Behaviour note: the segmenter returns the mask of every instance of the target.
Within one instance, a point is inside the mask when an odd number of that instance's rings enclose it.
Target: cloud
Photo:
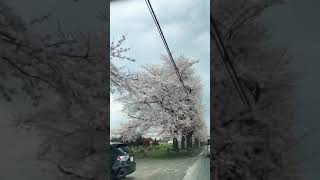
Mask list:
[[[120,103],[115,101],[115,96],[112,94],[110,94],[110,123],[111,129],[118,127],[120,125],[119,123],[126,120],[127,118],[125,114],[125,113],[122,112],[123,105]]]
[[[185,15],[194,14],[190,12],[196,11],[200,1],[202,0],[177,0],[173,1],[169,0],[154,0],[150,1],[155,12],[157,17],[161,18],[165,17],[165,18],[169,17],[166,15],[170,14],[171,19],[181,18],[185,18]],[[130,20],[134,21],[151,19],[149,10],[144,0],[132,0],[124,3],[115,3],[111,4],[111,17],[116,19],[120,21],[124,20],[126,21]]]
[[[204,54],[205,52],[208,56],[210,53],[210,33],[209,30],[207,31],[205,31],[201,33],[197,36],[194,39],[192,43],[196,45],[194,46],[203,47],[209,47],[209,48],[204,48],[200,50],[204,50]]]
[[[121,3],[111,4],[110,12],[111,18],[111,20],[115,20],[118,22],[120,22],[125,21],[125,22],[129,21],[133,21],[140,20],[144,18],[147,18],[147,13],[149,12],[145,11],[147,7],[145,4],[141,4],[145,2],[144,1],[130,0],[132,1],[128,1],[125,3]]]

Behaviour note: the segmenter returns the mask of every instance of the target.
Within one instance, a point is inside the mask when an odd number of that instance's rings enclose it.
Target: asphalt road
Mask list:
[[[127,176],[126,180],[162,180],[166,179],[175,180],[210,180],[210,161],[209,157],[206,157],[206,151],[204,151],[197,156],[190,158],[168,159],[161,159],[157,160],[153,159],[143,159],[137,160],[137,168],[135,172],[128,176]]]

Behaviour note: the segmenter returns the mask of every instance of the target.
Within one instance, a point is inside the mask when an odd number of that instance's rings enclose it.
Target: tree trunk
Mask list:
[[[179,149],[178,144],[178,139],[177,138],[173,138],[173,147],[172,147],[174,151],[177,151]]]
[[[197,148],[198,150],[199,146],[199,139],[197,138],[195,138],[195,148]]]
[[[192,134],[194,133],[188,133],[187,136],[187,149],[190,150],[192,149]]]
[[[185,136],[182,136],[181,139],[181,149],[185,149],[185,143],[186,139],[185,141]]]

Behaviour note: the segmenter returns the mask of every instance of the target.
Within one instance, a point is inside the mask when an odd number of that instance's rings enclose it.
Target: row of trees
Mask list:
[[[198,139],[205,140],[207,133],[207,129],[204,117],[204,110],[201,93],[202,87],[200,78],[196,76],[193,67],[198,62],[182,56],[175,59],[179,71],[186,87],[190,93],[184,92],[168,56],[162,56],[161,64],[144,66],[141,71],[137,72],[134,79],[130,79],[127,83],[128,87],[126,92],[120,95],[117,100],[124,105],[123,111],[127,113],[129,121],[121,124],[118,133],[127,141],[135,140],[140,135],[152,128],[159,130],[161,135],[170,137],[174,139],[174,143],[173,147],[176,148],[178,143],[177,138],[182,137],[183,148],[185,139],[187,140],[187,146],[191,148],[192,144],[191,138],[194,136]]]
[[[138,151],[140,147],[143,147],[145,149],[149,149],[150,146],[154,147],[159,146],[159,142],[161,142],[161,139],[158,139],[158,141],[155,137],[155,139],[143,137],[140,135],[134,140],[129,141],[125,141],[124,138],[121,137],[117,138],[113,138],[109,141],[114,142],[123,142],[128,144],[130,148],[133,148],[137,150]]]

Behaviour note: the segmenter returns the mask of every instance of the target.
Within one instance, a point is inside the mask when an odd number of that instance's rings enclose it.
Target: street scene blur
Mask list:
[[[112,1],[110,8],[110,34],[111,39],[110,50],[110,81],[111,85],[110,104],[110,148],[112,153],[111,158],[111,178],[116,179],[125,178],[130,180],[158,180],[162,179],[179,180],[210,180],[210,174],[210,54],[210,19],[209,1],[168,1],[132,1]]]

